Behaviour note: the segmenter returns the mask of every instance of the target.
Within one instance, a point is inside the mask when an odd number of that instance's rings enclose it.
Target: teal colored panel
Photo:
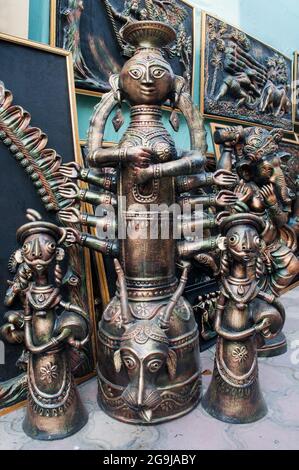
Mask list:
[[[90,119],[93,113],[95,105],[99,103],[99,98],[95,97],[77,94],[77,103],[79,127],[79,132],[80,140],[86,140]],[[180,122],[180,128],[178,134],[174,131],[169,122],[170,113],[166,110],[163,114],[163,123],[179,148],[183,150],[190,148],[190,140],[188,128],[185,120],[183,116],[179,114]],[[112,120],[116,112],[112,112],[107,121],[105,129],[104,138],[105,141],[118,142],[126,130],[130,120],[129,107],[125,104],[123,104],[122,111],[125,121],[121,129],[117,132],[115,132],[112,121]]]
[[[30,0],[29,9],[29,39],[39,42],[49,44],[50,40],[50,0]]]
[[[78,115],[79,135],[80,140],[86,140],[89,124],[90,118],[93,113],[94,108],[99,101],[99,97],[95,97],[77,94],[76,96],[77,104]]]

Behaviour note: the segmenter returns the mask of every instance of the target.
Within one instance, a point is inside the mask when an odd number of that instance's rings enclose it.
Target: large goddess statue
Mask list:
[[[68,185],[60,190],[64,197],[75,198],[95,204],[117,205],[117,199],[111,190],[117,187],[118,205],[118,235],[113,240],[68,230],[68,241],[77,243],[113,256],[118,277],[117,293],[107,307],[99,324],[98,401],[106,412],[118,419],[134,423],[160,422],[183,415],[195,407],[200,400],[201,390],[198,331],[191,306],[182,295],[187,279],[189,264],[187,260],[201,250],[216,247],[218,238],[202,241],[191,237],[179,241],[174,234],[178,227],[211,227],[211,219],[195,213],[187,223],[167,209],[178,201],[183,208],[185,199],[193,210],[192,192],[203,186],[232,186],[237,178],[224,169],[211,174],[205,172],[205,135],[202,118],[184,89],[184,79],[175,75],[160,50],[176,39],[173,28],[158,22],[144,21],[126,25],[122,31],[123,40],[135,48],[135,55],[127,61],[120,74],[111,77],[112,91],[104,95],[91,120],[89,135],[89,170],[84,170],[73,164],[63,167],[62,172],[69,177],[77,178],[97,186],[102,191],[79,190],[76,185]],[[178,130],[179,120],[176,108],[182,112],[189,126],[192,151],[179,152],[163,122],[161,106],[167,102],[172,108],[170,120],[174,130]],[[103,148],[104,127],[114,107],[118,108],[113,122],[117,131],[123,124],[121,109],[123,100],[130,104],[130,124],[116,147]],[[110,218],[92,216],[68,209],[59,214],[64,221],[83,223],[100,228],[111,224]],[[228,190],[222,190],[218,194],[194,196],[194,203],[222,206],[236,202],[236,196]],[[178,266],[183,269],[181,281],[177,280]],[[162,234],[167,220],[170,235]],[[156,221],[156,237],[152,232],[152,221]]]

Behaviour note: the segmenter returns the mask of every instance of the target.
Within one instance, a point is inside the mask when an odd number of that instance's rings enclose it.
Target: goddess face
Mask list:
[[[138,53],[124,65],[120,75],[120,86],[123,96],[133,105],[161,105],[166,101],[173,89],[174,85],[174,75],[170,66],[161,56],[147,53],[143,51]]]

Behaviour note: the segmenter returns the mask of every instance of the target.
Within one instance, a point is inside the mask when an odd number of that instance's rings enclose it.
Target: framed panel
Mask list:
[[[120,29],[129,21],[136,21],[142,19],[163,21],[168,23],[177,31],[178,39],[167,51],[169,59],[175,73],[184,76],[191,95],[193,93],[194,77],[194,57],[195,53],[194,40],[194,6],[186,0],[173,0],[169,2],[153,0],[105,0],[101,1],[79,0],[51,0],[51,44],[72,51],[73,55],[76,86],[83,93],[96,96],[110,89],[109,82],[110,75],[119,72],[125,61],[133,52],[123,41],[119,33]]]
[[[204,115],[211,118],[228,121],[253,123],[268,127],[277,127],[293,132],[292,79],[292,60],[272,48],[235,27],[203,11],[202,15],[201,90],[201,110]]]
[[[2,170],[0,174],[0,182],[2,193],[0,200],[0,215],[2,222],[0,257],[0,327],[4,322],[4,314],[8,309],[4,307],[3,301],[7,287],[6,279],[12,279],[7,266],[10,257],[16,248],[16,229],[25,222],[26,208],[32,208],[40,212],[43,218],[57,223],[56,216],[65,203],[59,196],[58,189],[60,180],[59,169],[60,164],[72,161],[82,164],[78,132],[72,60],[71,54],[67,51],[1,34],[0,39],[1,68],[0,75],[0,91],[0,145]],[[64,298],[76,299],[90,315],[90,320],[95,328],[94,306],[91,273],[91,264],[89,252],[78,247],[71,247],[68,256],[70,269],[64,279],[65,289]],[[22,345],[5,344],[5,364],[0,366],[0,414],[6,413],[25,398],[24,376],[15,365],[22,351]],[[82,354],[74,358],[75,374],[80,381],[94,376],[96,349],[96,342],[93,340]]]

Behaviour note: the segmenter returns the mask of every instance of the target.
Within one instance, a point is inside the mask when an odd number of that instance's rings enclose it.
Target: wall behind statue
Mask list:
[[[12,35],[21,37],[26,38],[28,37],[29,23],[29,0],[0,0],[0,32]]]
[[[299,36],[298,32],[299,16],[298,0],[240,0],[187,0],[195,6],[195,68],[194,101],[199,105],[200,85],[200,64],[201,24],[200,20],[201,10],[207,11],[238,27],[249,34],[279,50],[287,56],[292,57],[294,51],[299,49]],[[28,28],[30,39],[42,42],[49,42],[49,21],[51,0],[0,0],[1,15],[0,22],[0,30],[25,37],[24,29]],[[80,139],[85,141],[90,115],[99,98],[77,95]],[[188,131],[183,119],[179,134],[172,133],[179,147],[188,145]],[[109,122],[105,136],[106,140],[114,141],[120,139]],[[209,121],[205,121],[208,134],[208,141],[209,151],[213,150],[211,138],[209,131]],[[17,13],[17,23],[21,21],[23,30],[16,29],[13,12]],[[169,115],[165,112],[165,123]]]

